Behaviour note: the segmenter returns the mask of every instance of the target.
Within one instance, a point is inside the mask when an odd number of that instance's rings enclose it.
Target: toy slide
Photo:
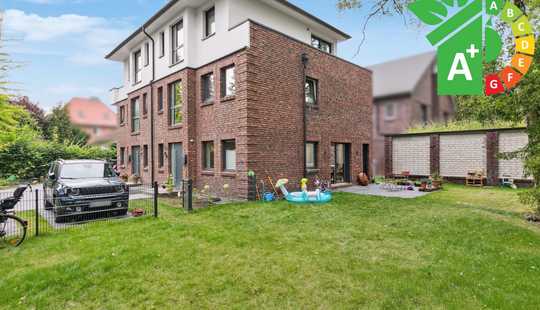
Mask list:
[[[293,192],[289,193],[285,186],[288,182],[288,179],[281,179],[276,182],[276,187],[280,188],[286,200],[290,202],[297,203],[326,203],[332,201],[332,196],[331,192],[327,191],[322,192],[318,189],[315,191],[307,191],[305,182],[302,185],[303,191],[299,192]]]

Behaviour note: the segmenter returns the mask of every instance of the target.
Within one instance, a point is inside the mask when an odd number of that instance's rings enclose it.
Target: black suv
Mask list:
[[[45,210],[54,210],[55,222],[60,223],[89,220],[102,216],[122,216],[127,214],[129,199],[129,187],[120,180],[110,164],[105,161],[91,160],[58,160],[51,164],[44,186],[44,198]]]

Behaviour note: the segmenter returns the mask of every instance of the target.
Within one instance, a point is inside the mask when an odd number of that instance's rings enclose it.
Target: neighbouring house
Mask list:
[[[71,99],[65,106],[71,122],[89,135],[88,145],[100,145],[105,146],[109,145],[116,140],[116,132],[118,127],[117,116],[109,107],[97,98],[81,98],[77,97]]]
[[[373,94],[374,98],[373,121],[373,146],[372,167],[375,175],[384,175],[384,136],[406,133],[409,127],[436,122],[447,122],[453,120],[455,111],[454,100],[451,96],[437,96],[436,52],[429,52],[409,57],[395,60],[368,67],[373,71]]]
[[[106,58],[123,64],[124,85],[112,90],[112,99],[118,109],[120,124],[117,149],[121,175],[139,175],[143,182],[157,181],[163,185],[170,177],[178,188],[184,178],[192,179],[197,187],[209,185],[214,193],[218,193],[227,184],[234,196],[250,199],[248,172],[253,171],[259,179],[288,178],[294,186],[304,176],[322,178],[337,183],[353,183],[360,172],[370,172],[369,156],[372,128],[372,87],[371,72],[337,57],[338,43],[350,39],[348,35],[287,1],[279,0],[230,0],[190,1],[170,1],[158,12],[110,53]]]

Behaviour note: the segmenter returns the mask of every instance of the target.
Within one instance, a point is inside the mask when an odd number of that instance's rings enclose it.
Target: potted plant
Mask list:
[[[438,190],[436,189],[441,189],[442,187],[443,182],[443,178],[438,174],[434,174],[431,176],[433,189]]]

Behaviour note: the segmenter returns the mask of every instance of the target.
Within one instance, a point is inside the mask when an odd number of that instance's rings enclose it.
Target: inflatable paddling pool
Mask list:
[[[324,192],[320,192],[319,190],[309,192],[307,191],[297,192],[293,192],[289,193],[285,187],[288,182],[288,179],[281,179],[276,182],[276,187],[279,187],[287,201],[295,203],[329,203],[332,199],[332,193],[328,191]]]

